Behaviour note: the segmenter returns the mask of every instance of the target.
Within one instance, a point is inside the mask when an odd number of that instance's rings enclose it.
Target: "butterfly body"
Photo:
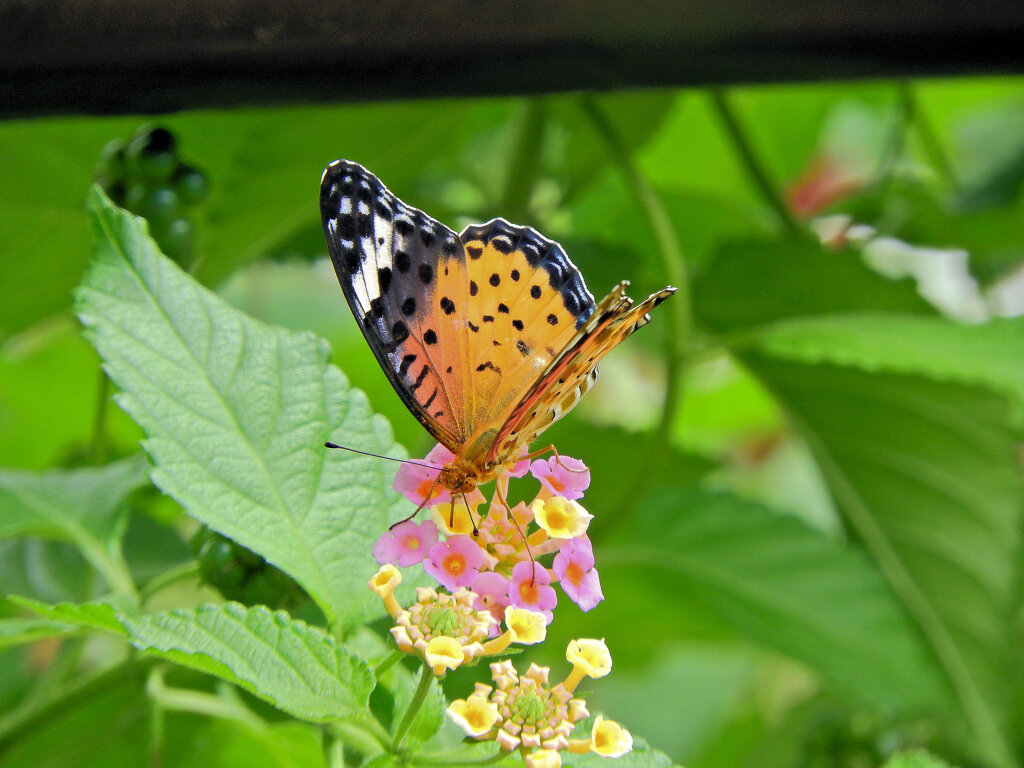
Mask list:
[[[460,235],[397,198],[373,175],[357,164],[338,160],[326,169],[321,183],[321,210],[325,235],[340,284],[367,341],[399,396],[424,427],[456,457],[439,472],[438,484],[453,492],[465,492],[504,473],[542,431],[573,408],[597,378],[597,361],[649,318],[647,312],[676,290],[668,286],[637,305],[625,295],[625,281],[598,304],[590,294],[581,275],[560,246],[531,229],[499,219],[467,228]]]

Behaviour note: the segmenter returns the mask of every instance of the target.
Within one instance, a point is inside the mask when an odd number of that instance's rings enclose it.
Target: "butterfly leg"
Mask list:
[[[495,492],[500,502],[506,508],[506,513],[519,534],[523,542],[531,563],[532,564],[537,563],[530,548],[528,540],[523,530],[512,511],[502,490],[500,483],[496,483],[495,488]],[[532,571],[531,585],[532,587],[535,580],[535,567]]]
[[[554,444],[551,444],[545,448],[532,452],[525,457],[526,460],[537,458],[549,452],[553,453],[559,466],[570,472],[580,473],[588,471],[585,467],[582,469],[575,469],[564,465],[560,462],[561,457]]]
[[[468,500],[464,491],[462,491],[462,498],[467,511],[467,514],[473,526],[472,534],[475,539],[479,536],[479,528],[475,517],[468,503]],[[450,523],[450,527],[454,527],[454,509],[452,509]]]
[[[409,516],[389,526],[389,532],[398,526],[411,520],[417,516],[420,510],[424,508],[432,497],[433,492],[438,483],[437,477],[432,482],[423,500]]]

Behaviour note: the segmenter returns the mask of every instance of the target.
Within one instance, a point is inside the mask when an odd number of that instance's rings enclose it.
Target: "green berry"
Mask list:
[[[186,217],[180,217],[160,227],[154,232],[154,236],[164,252],[171,257],[179,257],[188,255],[192,250],[193,228],[191,222]]]
[[[126,151],[126,157],[130,170],[143,179],[160,182],[168,180],[178,166],[176,151],[176,139],[167,129],[156,127],[139,134],[131,141]]]
[[[108,142],[101,151],[100,160],[95,169],[95,175],[98,179],[102,177],[107,178],[111,184],[123,180],[125,173],[125,156],[126,146],[125,142],[119,139],[115,139]]]
[[[144,196],[140,206],[139,213],[149,220],[154,225],[164,224],[172,221],[178,212],[179,207],[177,194],[169,186],[159,186],[148,190]]]
[[[188,205],[195,205],[206,199],[209,191],[209,184],[206,175],[195,168],[181,164],[172,178],[172,183],[183,204]]]
[[[130,211],[137,214],[141,214],[143,205],[148,191],[145,185],[141,184],[133,184],[126,189],[124,206]]]

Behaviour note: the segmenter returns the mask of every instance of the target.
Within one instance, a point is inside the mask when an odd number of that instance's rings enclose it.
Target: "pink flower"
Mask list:
[[[526,609],[544,614],[549,624],[553,617],[552,610],[557,603],[557,596],[554,590],[550,585],[551,577],[547,570],[541,565],[535,561],[526,561],[515,564],[512,573],[512,583],[509,590],[509,599],[512,606]]]
[[[483,552],[470,536],[464,535],[448,536],[447,540],[436,544],[429,550],[428,557],[423,562],[424,570],[448,590],[453,592],[460,587],[467,587],[473,582],[485,560]]]
[[[538,459],[530,465],[530,473],[555,495],[571,500],[576,500],[583,497],[583,491],[588,488],[591,480],[590,471],[581,460],[565,456],[555,456],[545,460]]]
[[[418,524],[410,520],[401,523],[383,534],[372,549],[373,556],[379,565],[392,564],[405,567],[421,562],[438,540],[438,531],[436,525],[430,520]]]
[[[499,574],[492,572],[483,572],[476,576],[470,588],[478,596],[473,606],[477,610],[484,610],[489,611],[499,624],[504,618],[505,610],[509,603],[509,581]],[[496,624],[491,627],[490,636],[495,637],[501,634],[500,625]]]
[[[506,476],[513,478],[522,478],[530,469],[530,461],[528,457],[528,448],[524,447],[523,451],[521,452],[519,460],[515,463],[511,469],[506,470]]]
[[[584,611],[589,611],[604,599],[598,574],[594,566],[594,558],[590,541],[585,534],[568,541],[554,558],[552,568],[558,578],[565,593],[572,600]]]
[[[434,482],[438,476],[441,468],[455,458],[453,453],[441,444],[437,444],[424,459],[414,463],[403,463],[398,470],[393,486],[395,490],[401,493],[418,506],[423,505],[430,493],[429,504],[437,504],[451,501],[448,491]],[[433,464],[437,469],[426,468],[418,464]]]

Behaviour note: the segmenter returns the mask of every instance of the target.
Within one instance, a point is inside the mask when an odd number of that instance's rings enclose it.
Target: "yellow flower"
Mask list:
[[[591,743],[593,751],[605,757],[618,757],[631,751],[633,743],[632,735],[615,721],[605,719],[601,716],[597,716],[594,721],[591,736]]]
[[[386,564],[380,568],[368,583],[369,588],[376,594],[384,600],[385,606],[389,614],[393,617],[402,609],[392,593],[402,581],[402,575],[394,565]]]
[[[546,636],[546,619],[543,613],[536,612],[526,609],[509,606],[505,610],[505,620],[507,631],[500,636],[485,643],[485,655],[494,655],[502,652],[513,642],[526,645],[542,642]]]
[[[477,516],[476,510],[484,500],[483,496],[478,494],[479,499],[471,493],[472,503],[467,506],[466,501],[461,496],[454,500],[454,504],[450,501],[435,505],[430,508],[430,516],[440,531],[448,535],[458,534],[471,535],[475,529],[474,521]]]
[[[509,632],[512,633],[512,642],[526,645],[540,643],[545,639],[547,623],[543,613],[510,606],[505,610],[505,622]]]
[[[466,699],[455,700],[446,710],[450,718],[470,736],[479,738],[489,732],[498,719],[498,707],[489,701],[487,696],[492,688],[478,683],[476,692]]]
[[[583,535],[586,531],[593,516],[588,513],[582,506],[575,501],[556,496],[547,499],[537,498],[531,506],[536,522],[550,537],[560,539],[568,539]]]
[[[560,768],[562,763],[560,753],[554,750],[540,749],[534,751],[526,756],[524,762],[527,768]]]
[[[440,636],[430,639],[425,648],[423,656],[425,661],[437,676],[443,675],[446,669],[456,669],[469,658],[469,649],[464,647],[456,638],[447,636]]]
[[[578,639],[570,642],[566,652],[566,659],[573,664],[573,670],[564,683],[567,690],[572,692],[584,676],[595,678],[605,677],[610,672],[612,665],[611,657],[604,640],[584,639]]]

